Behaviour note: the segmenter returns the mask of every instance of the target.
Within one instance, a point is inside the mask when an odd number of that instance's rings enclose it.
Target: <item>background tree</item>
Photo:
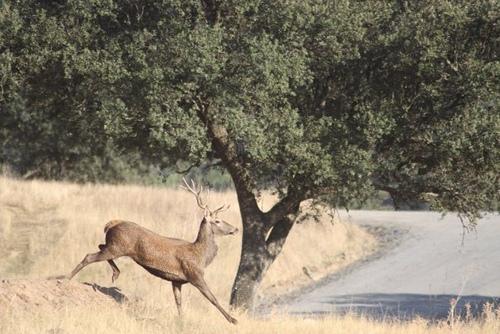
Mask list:
[[[249,1],[182,0],[158,1],[24,1],[6,1],[0,15],[1,110],[3,153],[12,138],[20,138],[18,124],[37,142],[40,137],[40,149],[49,160],[56,156],[69,157],[75,148],[77,160],[89,156],[106,156],[105,146],[121,152],[138,154],[143,161],[170,166],[180,160],[194,165],[216,158],[233,178],[243,223],[243,238],[241,258],[231,297],[231,305],[251,309],[261,279],[280,252],[299,213],[300,203],[308,198],[342,207],[363,199],[376,189],[389,191],[396,200],[418,200],[424,196],[436,209],[457,211],[472,221],[498,200],[499,120],[498,4],[493,1]],[[279,194],[279,202],[265,213],[256,205],[260,190],[272,188]]]

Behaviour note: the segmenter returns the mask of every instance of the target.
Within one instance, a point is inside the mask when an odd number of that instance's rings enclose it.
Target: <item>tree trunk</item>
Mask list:
[[[280,253],[288,235],[294,223],[296,214],[298,210],[298,204],[293,214],[282,217],[272,228],[269,233],[265,219],[259,222],[254,220],[251,223],[243,217],[243,238],[240,262],[238,270],[233,287],[231,296],[230,305],[236,308],[253,311],[256,304],[257,291],[264,276],[273,262]]]
[[[257,294],[257,290],[265,274],[271,263],[266,247],[265,238],[265,233],[254,228],[249,228],[244,225],[241,255],[238,271],[233,285],[230,303],[232,307],[247,310],[252,310],[255,304],[255,298]],[[263,225],[261,221],[261,224],[255,224],[254,226]]]
[[[304,198],[304,193],[289,190],[290,193],[279,202],[267,213],[263,213],[258,206],[255,195],[253,191],[256,187],[247,166],[238,154],[236,143],[231,139],[227,130],[221,123],[216,122],[211,119],[211,108],[209,103],[198,98],[197,111],[200,119],[207,128],[207,133],[217,154],[229,172],[234,182],[243,224],[243,236],[240,263],[232,291],[230,303],[234,307],[252,311],[255,305],[255,299],[259,285],[268,269],[280,252],[297,215],[300,203]]]

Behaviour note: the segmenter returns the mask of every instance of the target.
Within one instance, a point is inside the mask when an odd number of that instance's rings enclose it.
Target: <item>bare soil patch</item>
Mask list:
[[[0,281],[0,309],[11,309],[27,311],[34,308],[38,308],[59,309],[74,306],[81,306],[90,305],[104,309],[111,307],[116,307],[127,300],[118,288],[107,288],[95,284],[64,280],[16,280],[4,280]]]

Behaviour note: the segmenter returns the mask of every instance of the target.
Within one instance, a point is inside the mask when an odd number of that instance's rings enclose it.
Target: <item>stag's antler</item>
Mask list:
[[[211,210],[211,213],[214,217],[217,216],[218,213],[226,211],[230,208],[230,207],[229,203],[228,205],[223,205],[212,212]]]
[[[183,183],[185,184],[180,186],[181,188],[190,192],[194,195],[197,201],[198,206],[203,209],[205,210],[205,216],[208,213],[211,217],[215,218],[219,213],[228,210],[230,207],[230,205],[225,205],[225,204],[218,208],[214,210],[210,210],[207,204],[205,204],[201,198],[201,192],[203,191],[203,187],[200,185],[199,189],[197,189],[196,185],[193,179],[191,179],[191,185],[187,182],[185,178],[183,176]]]
[[[201,185],[198,190],[193,179],[191,179],[191,185],[187,182],[185,178],[183,176],[183,180],[184,186],[181,185],[181,188],[190,192],[195,196],[198,206],[204,210],[206,215],[207,211],[211,213],[211,212],[208,207],[208,205],[204,203],[201,197],[201,192],[203,191],[203,187]]]

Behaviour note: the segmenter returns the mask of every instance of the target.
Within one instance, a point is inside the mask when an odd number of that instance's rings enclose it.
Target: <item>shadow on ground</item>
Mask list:
[[[126,302],[128,300],[126,296],[120,292],[122,291],[116,287],[111,287],[109,288],[100,286],[94,283],[91,283],[85,282],[84,285],[87,285],[93,288],[94,290],[111,297],[112,298],[117,302],[120,303]]]
[[[396,317],[403,320],[411,319],[417,316],[430,320],[439,320],[446,319],[449,315],[453,304],[456,304],[454,313],[456,316],[467,317],[479,317],[483,311],[486,304],[492,304],[493,308],[500,306],[500,297],[469,295],[471,296],[441,295],[407,294],[358,294],[356,295],[348,295],[336,296],[332,298],[318,301],[331,307],[330,311],[320,312],[325,314],[334,313],[338,314],[353,313],[367,316],[371,318],[382,320],[388,317]]]

